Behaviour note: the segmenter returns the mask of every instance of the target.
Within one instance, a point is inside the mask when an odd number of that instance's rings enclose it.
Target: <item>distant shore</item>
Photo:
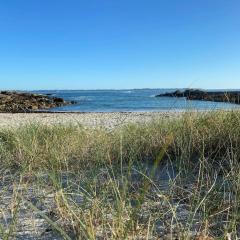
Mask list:
[[[219,102],[223,102],[235,104],[240,104],[240,91],[210,91],[195,89],[188,89],[184,91],[182,91],[178,90],[173,92],[169,92],[158,95],[155,97],[174,97],[181,98],[183,97],[187,99],[188,100],[197,100],[206,101]]]

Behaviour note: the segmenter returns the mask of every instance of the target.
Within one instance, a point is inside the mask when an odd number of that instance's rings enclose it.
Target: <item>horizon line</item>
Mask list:
[[[0,89],[0,91],[37,91],[118,91],[135,90],[160,90],[164,89],[168,90],[183,89],[181,90],[190,89],[208,90],[240,90],[240,88],[199,88],[195,87],[197,88],[181,87],[183,88],[106,88],[100,89],[102,88],[96,89],[92,88],[80,89],[4,89]]]

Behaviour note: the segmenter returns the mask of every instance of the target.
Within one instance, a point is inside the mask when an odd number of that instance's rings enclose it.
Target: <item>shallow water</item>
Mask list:
[[[34,92],[45,94],[51,94],[54,96],[60,97],[70,101],[75,101],[78,103],[76,104],[52,109],[48,111],[65,111],[70,112],[74,111],[79,112],[117,112],[122,111],[126,112],[139,111],[158,111],[181,110],[206,110],[225,109],[240,108],[240,105],[233,104],[212,102],[206,101],[190,101],[183,98],[173,98],[165,97],[157,98],[155,97],[157,94],[174,91],[176,89],[134,89],[130,90],[73,90],[39,91]]]

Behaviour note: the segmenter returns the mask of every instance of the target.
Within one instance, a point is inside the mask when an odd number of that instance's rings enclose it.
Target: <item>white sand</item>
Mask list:
[[[125,113],[121,112],[107,113],[14,113],[16,114],[8,113],[0,113],[0,128],[4,127],[16,127],[24,125],[31,123],[52,124],[67,124],[69,123],[77,125],[79,124],[88,127],[92,127],[101,126],[109,128],[112,128],[124,125],[124,124],[136,122],[141,123],[147,122],[155,119],[162,118],[171,118],[180,116],[184,112],[176,111],[172,111],[170,112],[133,112]]]

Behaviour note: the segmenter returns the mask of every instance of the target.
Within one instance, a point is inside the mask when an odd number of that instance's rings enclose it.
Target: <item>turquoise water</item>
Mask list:
[[[76,104],[57,108],[53,108],[48,111],[86,112],[116,112],[122,111],[126,112],[137,111],[161,111],[194,109],[199,110],[229,109],[234,108],[240,108],[240,105],[231,104],[227,103],[220,103],[204,101],[189,101],[184,98],[174,98],[164,97],[156,98],[155,95],[166,92],[170,92],[176,89],[132,89],[128,90],[80,90],[42,91],[34,91],[38,93],[48,94],[52,94],[52,96],[62,97],[66,100],[72,101],[76,101]]]

